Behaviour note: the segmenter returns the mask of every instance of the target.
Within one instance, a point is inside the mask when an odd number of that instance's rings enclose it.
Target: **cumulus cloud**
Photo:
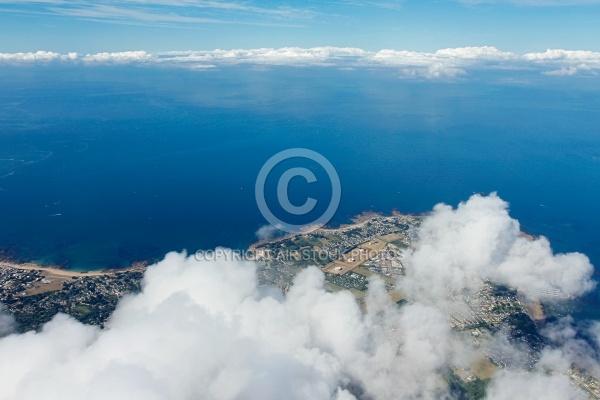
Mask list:
[[[156,57],[144,51],[136,51],[116,52],[108,53],[108,52],[93,54],[81,55],[75,52],[71,52],[67,54],[62,54],[54,52],[41,51],[36,52],[20,53],[0,53],[0,63],[10,64],[25,63],[43,63],[47,64],[53,62],[66,62],[77,63],[82,62],[86,64],[130,64],[146,62]]]
[[[537,374],[522,372],[501,372],[492,382],[487,392],[487,400],[494,400],[533,399],[557,400],[584,400],[588,398],[582,391],[578,390],[570,384],[568,377],[562,375],[548,376],[541,374]]]
[[[600,365],[598,362],[600,355],[598,352],[598,341],[600,337],[598,329],[598,322],[594,322],[591,326],[578,327],[571,316],[566,316],[544,327],[541,332],[552,346],[544,349],[540,355],[539,366],[547,370],[551,368],[562,373],[566,373],[574,365],[585,369],[596,376],[600,376]]]
[[[572,384],[569,377],[573,367],[584,368],[594,376],[599,376],[599,356],[587,341],[582,340],[581,333],[573,326],[573,321],[569,316],[556,322],[547,325],[541,332],[550,343],[542,349],[535,363],[527,363],[531,358],[530,353],[523,347],[510,342],[504,334],[496,334],[486,346],[493,351],[500,352],[508,362],[506,368],[502,369],[492,378],[487,390],[487,400],[498,400],[520,398],[535,399],[539,398],[550,399],[587,399],[587,395]]]
[[[13,63],[32,63],[30,62],[44,63],[56,61],[76,61],[79,55],[75,52],[71,52],[67,54],[62,54],[54,52],[44,51],[36,51],[38,52],[0,53],[0,63],[4,63],[8,64]]]
[[[105,52],[101,53],[85,55],[82,59],[83,63],[110,64],[118,64],[141,63],[146,62],[154,58],[154,56],[144,51],[127,51],[125,52],[115,52],[109,53]]]
[[[416,304],[400,310],[385,297],[383,284],[374,284],[368,305],[375,313],[364,316],[350,292],[329,293],[324,290],[322,273],[314,267],[301,272],[285,298],[262,297],[256,285],[254,263],[221,259],[200,262],[184,254],[170,253],[162,262],[148,268],[141,293],[123,299],[105,329],[83,325],[64,315],[58,315],[39,332],[8,336],[0,341],[0,371],[4,383],[0,387],[0,399],[71,399],[80,398],[175,399],[198,398],[226,399],[283,398],[313,399],[352,398],[358,394],[380,399],[398,396],[405,398],[431,398],[446,391],[439,373],[452,353],[450,331],[444,316],[434,308]]]
[[[527,53],[522,57],[527,61],[539,65],[547,65],[552,68],[542,71],[543,74],[551,76],[570,76],[581,73],[596,74],[600,67],[600,52],[584,51],[574,51],[559,49],[548,49],[547,51],[538,53]]]
[[[579,296],[592,290],[595,285],[591,278],[593,268],[587,257],[579,253],[554,255],[547,240],[543,237],[531,240],[521,236],[519,223],[508,215],[508,205],[495,194],[488,196],[475,195],[455,209],[445,204],[437,205],[432,213],[422,224],[416,249],[406,254],[406,259],[411,267],[401,285],[412,297],[437,302],[441,297],[467,289],[474,292],[480,288],[483,280],[490,280],[517,288],[534,300],[550,300],[557,290],[561,294]]]
[[[249,64],[305,66],[332,66],[346,63],[364,56],[369,53],[361,49],[355,48],[321,47],[311,48],[285,47],[280,49],[266,48],[243,50],[245,49],[201,51],[171,52],[161,54],[159,61],[166,64],[193,64],[226,65]]]
[[[502,51],[494,47],[486,46],[481,47],[474,47],[452,48],[438,50],[435,54],[438,56],[453,58],[468,59],[495,60],[510,59],[514,59],[518,57],[514,53]]]
[[[405,254],[407,276],[399,281],[399,285],[414,300],[444,310],[455,309],[461,306],[461,295],[478,291],[487,280],[517,288],[532,300],[552,301],[557,293],[578,296],[588,292],[596,286],[592,280],[593,268],[588,258],[579,253],[554,255],[547,239],[542,237],[534,239],[522,236],[518,222],[510,217],[507,204],[495,194],[488,196],[475,195],[455,208],[442,204],[437,205],[429,216],[423,221],[415,249]],[[526,343],[509,340],[508,334],[501,330],[482,343],[480,349],[487,354],[496,354],[506,367],[493,377],[487,392],[487,399],[535,398],[562,399],[584,399],[586,395],[571,384],[568,377],[569,369],[575,364],[600,377],[599,356],[587,342],[581,338],[571,319],[567,318],[547,326],[540,332],[548,343],[536,357]]]
[[[286,47],[277,49],[273,48],[193,51],[164,52],[155,54],[142,51],[133,51],[80,55],[76,53],[61,54],[52,52],[40,51],[33,53],[0,53],[0,64],[67,62],[87,65],[110,64],[124,64],[175,67],[194,69],[201,69],[239,65],[311,67],[360,68],[385,68],[398,70],[402,76],[435,79],[454,79],[473,71],[489,69],[518,70],[537,70],[544,75],[566,76],[578,74],[596,74],[600,67],[600,53],[587,51],[551,50],[541,53],[528,53],[523,55],[502,51],[494,47],[485,46],[441,49],[433,53],[386,49],[378,51],[369,51],[358,48],[318,47],[310,48]]]
[[[431,78],[453,78],[466,74],[466,69],[474,68],[491,67],[495,64],[516,57],[513,53],[503,52],[493,47],[474,47],[452,48],[439,50],[434,53],[391,50],[387,49],[365,55],[362,60],[366,65],[381,65],[401,68],[404,75]]]
[[[530,241],[519,236],[519,223],[509,217],[506,203],[493,195],[475,196],[455,209],[439,204],[423,223],[417,248],[407,257],[407,277],[400,283],[410,296],[408,303],[400,307],[388,297],[384,282],[374,277],[369,280],[369,292],[361,308],[349,291],[331,293],[325,289],[323,272],[312,266],[300,272],[286,295],[258,287],[255,262],[226,258],[227,252],[215,252],[222,255],[201,261],[176,252],[146,270],[140,293],[124,297],[103,329],[82,324],[64,315],[58,315],[38,332],[8,335],[0,340],[0,399],[101,399],[110,398],[143,399],[282,399],[419,399],[452,398],[443,376],[452,368],[466,368],[482,351],[450,328],[442,294],[450,290],[474,290],[483,278],[500,279],[519,286],[536,296],[539,284],[530,282],[532,276],[562,290],[580,294],[591,288],[589,262],[582,256],[554,256],[542,239]],[[493,378],[487,396],[491,399],[525,398],[576,399],[581,395],[561,372],[582,354],[570,321],[565,320],[544,332],[554,347],[546,349],[533,369],[525,374],[520,358],[526,353],[500,332],[488,340],[487,347],[507,353],[516,361]],[[560,372],[553,375],[545,374],[548,363]],[[588,359],[597,364],[595,356]],[[596,325],[590,331],[600,331]]]
[[[534,299],[550,300],[552,293],[558,292],[570,296],[580,296],[592,290],[596,284],[590,279],[594,269],[586,256],[579,253],[562,254],[554,255],[550,247],[548,240],[543,237],[532,241],[522,237],[517,237],[512,243],[508,253],[499,266],[497,273],[493,275],[493,278],[524,291],[530,297]]]

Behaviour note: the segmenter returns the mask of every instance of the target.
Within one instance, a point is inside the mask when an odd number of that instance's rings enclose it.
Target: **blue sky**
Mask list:
[[[498,1],[472,0],[455,1],[411,0],[401,1],[387,0],[373,1],[349,0],[276,2],[264,0],[229,1],[213,0],[139,0],[118,1],[58,0],[0,0],[0,52],[28,52],[42,50],[61,52],[90,52],[140,50],[155,52],[178,50],[201,50],[296,46],[305,48],[319,46],[354,47],[370,50],[389,48],[431,52],[439,49],[469,46],[494,46],[502,50],[521,53],[543,51],[547,48],[600,51],[600,0],[526,0]]]

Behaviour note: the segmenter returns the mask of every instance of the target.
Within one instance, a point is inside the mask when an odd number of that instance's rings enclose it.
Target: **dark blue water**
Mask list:
[[[258,70],[238,67],[212,71],[190,71],[171,69],[64,67],[0,68],[0,215],[0,247],[12,257],[62,264],[75,270],[127,266],[131,261],[159,257],[169,250],[198,250],[217,246],[244,247],[256,240],[255,231],[265,223],[254,201],[254,183],[262,164],[275,153],[291,147],[306,147],[324,154],[337,169],[343,188],[342,201],[332,223],[338,224],[365,210],[423,212],[442,201],[454,205],[476,192],[496,192],[511,204],[511,213],[528,233],[548,236],[556,252],[581,251],[600,266],[600,212],[600,87],[598,79],[554,78],[511,72],[494,72],[451,83],[404,80],[393,71],[346,71],[306,68]],[[597,305],[596,294],[585,300]]]

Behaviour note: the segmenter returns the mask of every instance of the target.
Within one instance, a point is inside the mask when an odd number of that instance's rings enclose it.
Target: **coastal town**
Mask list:
[[[261,284],[278,286],[285,291],[289,288],[294,275],[303,267],[311,265],[319,266],[325,274],[328,288],[333,291],[350,290],[360,300],[366,296],[367,280],[371,275],[379,275],[385,280],[390,291],[394,291],[396,278],[404,273],[403,250],[409,247],[416,237],[421,220],[418,216],[396,214],[386,217],[377,214],[359,217],[355,224],[334,229],[319,229],[313,232],[285,237],[253,245],[250,249],[258,266],[258,273]],[[397,301],[403,296],[396,292]]]
[[[422,217],[395,213],[390,216],[371,214],[358,217],[354,224],[332,229],[321,228],[312,232],[282,237],[256,243],[249,248],[248,257],[256,263],[259,285],[279,287],[284,294],[292,285],[295,276],[306,267],[316,265],[324,274],[327,289],[332,292],[349,291],[363,309],[370,279],[375,275],[383,281],[390,297],[398,306],[411,301],[396,285],[407,272],[406,254],[414,247]],[[15,317],[18,332],[38,330],[57,313],[65,313],[85,323],[104,327],[121,298],[126,294],[140,291],[145,265],[141,264],[128,269],[118,270],[77,272],[5,261],[0,263],[0,303]],[[496,348],[488,346],[492,335],[497,332],[506,332],[511,343],[524,350],[526,367],[533,369],[547,341],[538,333],[546,318],[544,305],[529,300],[515,289],[482,280],[480,290],[475,293],[448,293],[448,303],[454,305],[446,310],[449,326],[466,340],[470,341],[480,353],[479,359],[469,368],[455,368],[448,372],[447,381],[461,393],[463,398],[483,398],[487,383],[497,370],[512,367],[514,362]],[[592,374],[579,366],[573,365],[568,374],[572,384],[586,392],[589,398],[600,399],[600,384]]]
[[[69,271],[62,271],[51,268],[42,268],[36,269],[30,265],[24,267],[15,263],[0,262],[0,303],[15,317],[18,332],[38,330],[58,313],[65,313],[85,323],[97,325],[102,327],[115,309],[119,299],[128,293],[139,292],[144,268],[140,266],[121,271],[93,272],[84,273]]]

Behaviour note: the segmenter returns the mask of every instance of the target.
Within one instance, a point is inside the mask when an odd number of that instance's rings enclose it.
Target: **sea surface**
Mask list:
[[[218,246],[244,248],[256,240],[256,231],[266,223],[255,202],[254,187],[257,174],[266,160],[279,151],[299,147],[318,151],[332,163],[341,179],[342,199],[331,224],[342,224],[363,211],[422,213],[441,201],[455,206],[473,194],[496,192],[510,204],[511,215],[520,221],[523,231],[548,237],[556,252],[582,251],[600,268],[600,78],[546,77],[531,72],[495,71],[476,73],[455,82],[406,79],[394,70],[340,70],[332,68],[271,68],[233,67],[204,71],[169,68],[64,66],[0,67],[0,246],[5,255],[80,270],[125,266],[136,260],[159,258],[169,251],[209,249]],[[586,297],[586,315],[597,317],[598,292]]]

